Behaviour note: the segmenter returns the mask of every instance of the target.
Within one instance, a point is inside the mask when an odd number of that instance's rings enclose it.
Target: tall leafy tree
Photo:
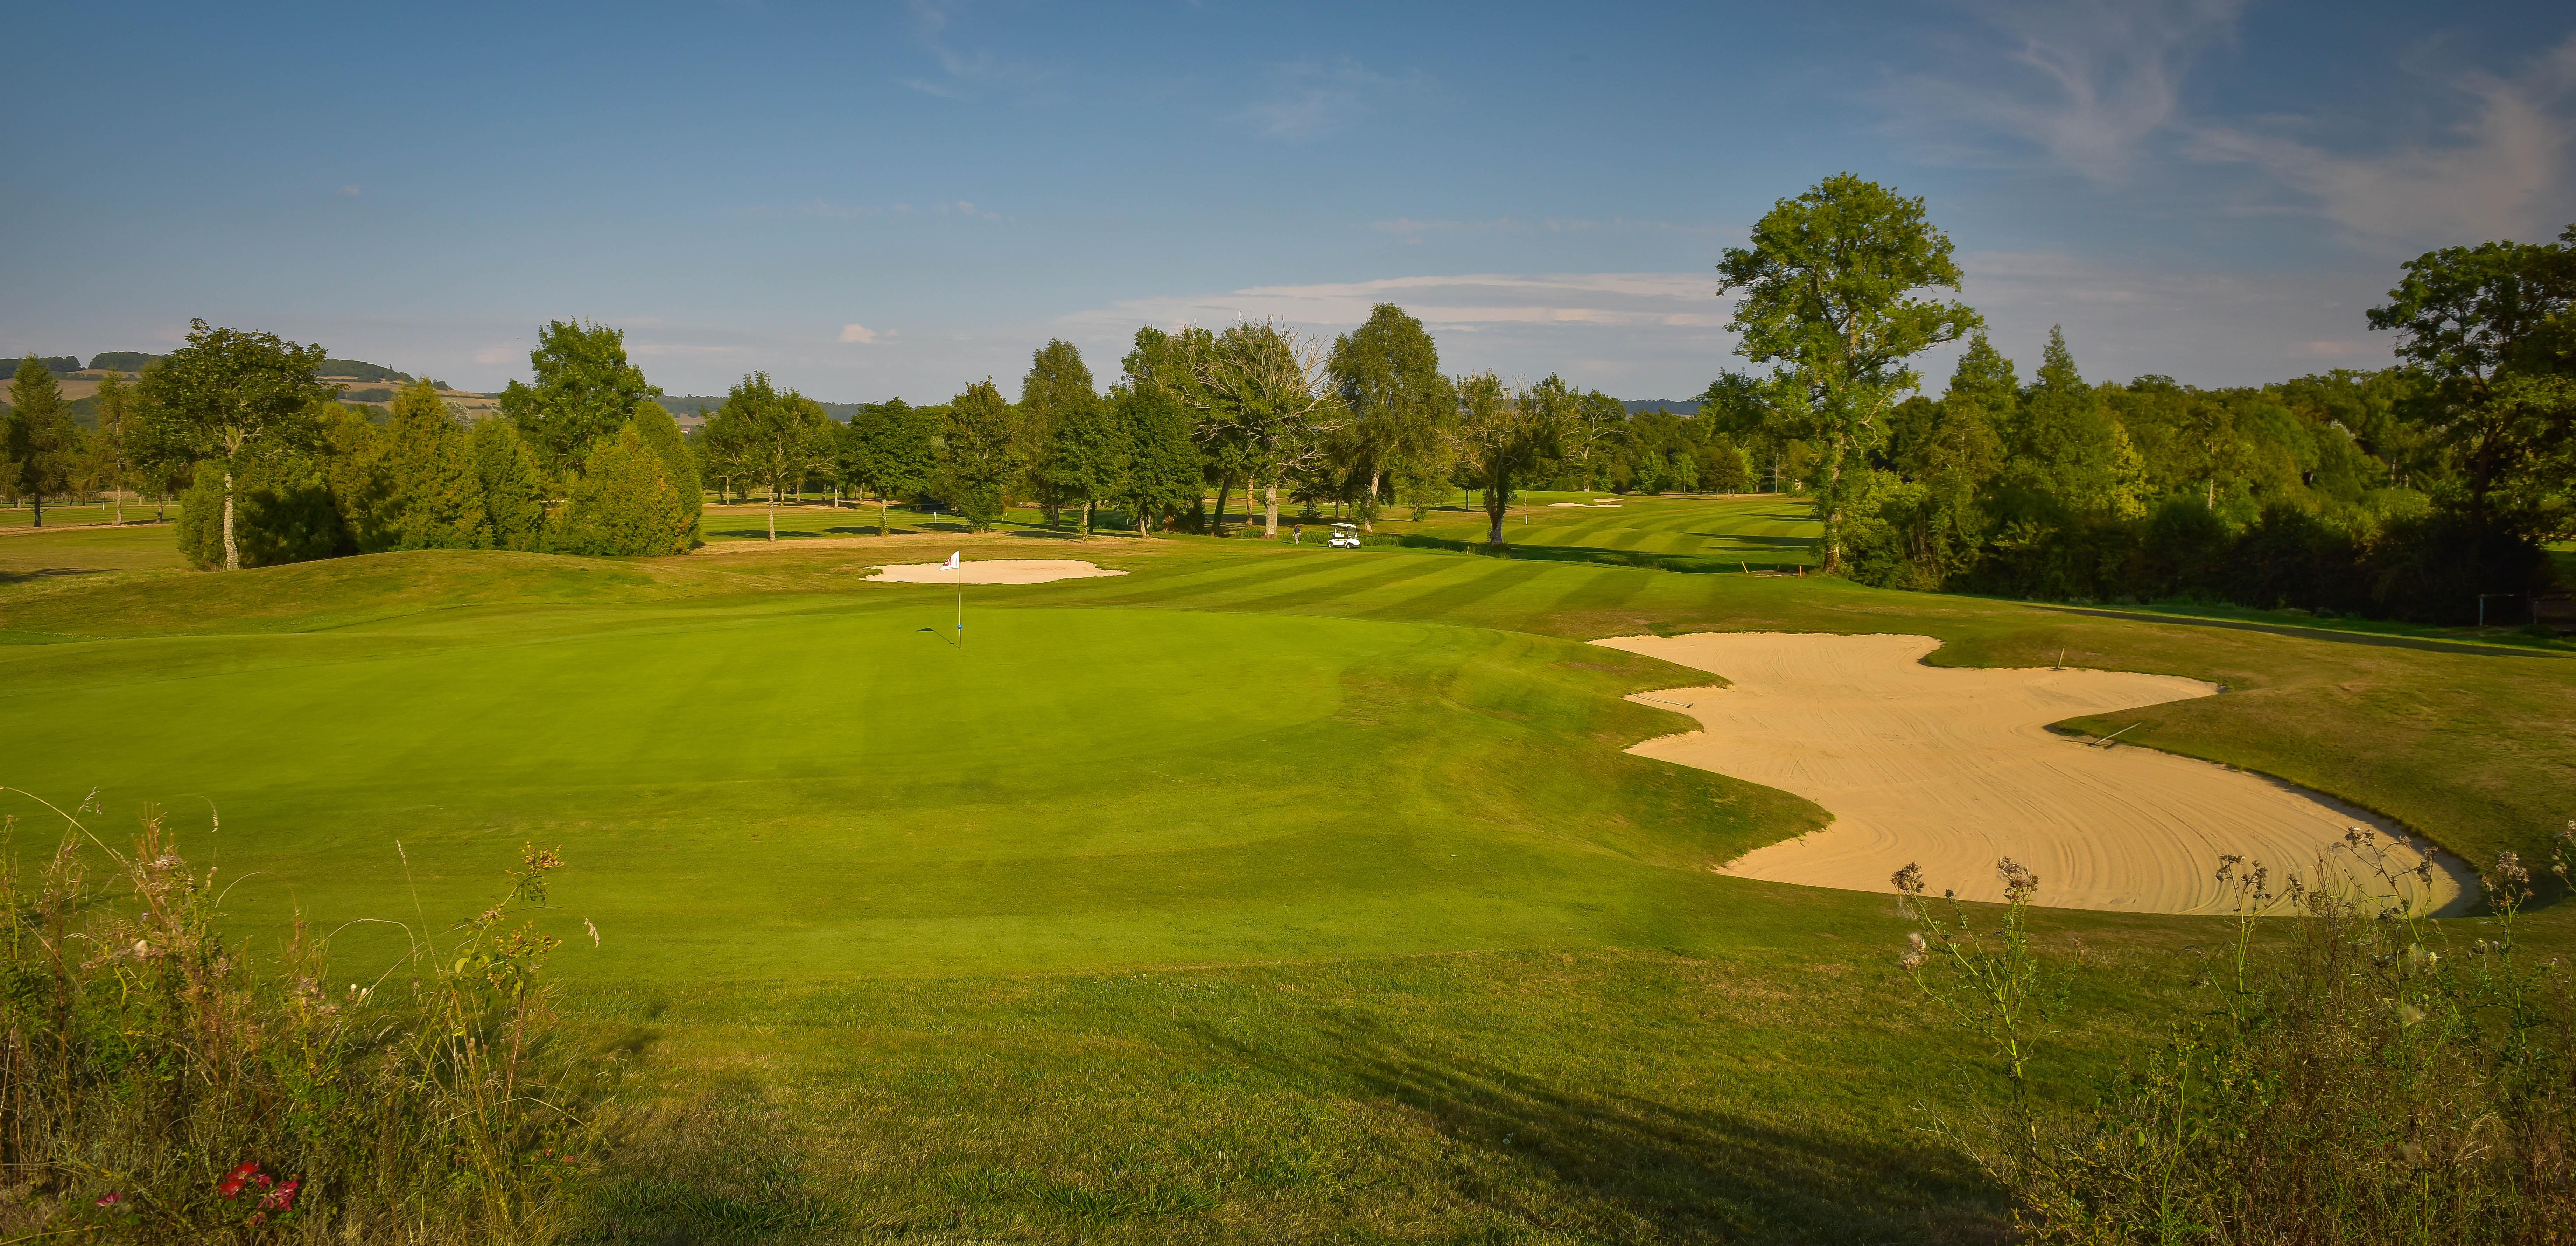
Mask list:
[[[1115,392],[1110,405],[1125,439],[1125,469],[1116,483],[1112,500],[1127,507],[1135,518],[1139,536],[1147,536],[1154,517],[1173,515],[1200,495],[1203,460],[1192,437],[1190,414],[1175,395],[1164,389],[1122,387]]]
[[[23,358],[12,381],[12,401],[4,429],[0,429],[0,453],[10,465],[12,490],[33,503],[33,526],[42,527],[45,500],[68,492],[79,461],[80,438],[53,372],[35,355]]]
[[[137,403],[133,388],[126,383],[121,372],[109,369],[101,378],[95,396],[97,427],[87,440],[86,457],[89,475],[111,495],[111,525],[122,526],[123,499],[133,473],[137,431],[134,427]]]
[[[1098,501],[1115,494],[1130,466],[1132,447],[1119,413],[1107,402],[1096,399],[1076,402],[1056,415],[1048,445],[1041,455],[1042,470],[1062,504],[1080,507],[1082,531],[1087,538],[1093,531]]]
[[[1959,288],[1961,277],[1949,238],[1927,221],[1922,199],[1909,199],[1846,173],[1827,179],[1794,199],[1780,200],[1755,226],[1748,247],[1727,249],[1718,267],[1722,294],[1741,293],[1730,329],[1739,335],[1738,352],[1755,363],[1773,363],[1778,385],[1805,409],[1823,453],[1815,497],[1825,569],[1839,570],[1843,525],[1868,482],[1864,457],[1884,444],[1887,414],[1920,380],[1905,361],[1931,347],[1959,339],[1982,323],[1966,304],[1914,297],[1918,291]]]
[[[912,494],[926,487],[937,467],[940,424],[935,411],[911,407],[898,397],[885,403],[863,405],[840,432],[840,468],[845,481],[872,494],[880,503],[880,536],[890,532],[890,501],[895,496]]]
[[[1199,440],[1201,416],[1210,407],[1194,361],[1214,353],[1214,333],[1202,327],[1184,326],[1175,333],[1146,325],[1136,331],[1132,348],[1121,363],[1127,386],[1137,393],[1160,393],[1171,397],[1191,414],[1194,445],[1198,447],[1201,485],[1217,486],[1217,533],[1221,536],[1227,490],[1235,477],[1237,465],[1221,457],[1221,447],[1212,447]],[[1194,492],[1191,502],[1197,506],[1199,495]]]
[[[799,488],[809,474],[832,469],[837,448],[834,423],[820,405],[793,389],[779,391],[765,372],[756,371],[731,388],[726,402],[708,421],[705,434],[711,453],[734,465],[744,476],[763,485],[768,495],[768,540],[775,541],[775,512],[780,494]]]
[[[1341,430],[1343,407],[1324,369],[1324,350],[1295,332],[1268,322],[1244,322],[1215,335],[1192,360],[1201,402],[1198,439],[1209,457],[1237,472],[1248,490],[1263,490],[1265,537],[1276,537],[1280,482],[1322,456],[1332,435]]]
[[[327,354],[321,345],[298,345],[270,333],[210,327],[204,320],[194,320],[185,344],[145,373],[142,389],[151,400],[156,445],[191,459],[220,463],[223,477],[223,562],[228,571],[241,567],[236,518],[235,479],[249,461],[308,449],[319,440],[318,407],[337,391],[317,373]]]
[[[987,531],[1002,513],[1004,493],[1019,466],[1014,444],[1015,422],[1008,404],[988,377],[987,381],[971,385],[949,404],[943,428],[945,451],[938,475],[940,491],[976,532]]]
[[[1075,345],[1054,339],[1034,352],[1031,368],[1024,378],[1018,410],[1020,428],[1015,441],[1029,452],[1029,482],[1051,528],[1057,526],[1063,506],[1088,501],[1086,463],[1058,459],[1058,450],[1078,450],[1082,442],[1059,442],[1058,431],[1068,420],[1097,420],[1099,401],[1092,376]]]
[[[2371,328],[2398,334],[2397,354],[2429,378],[2431,392],[2413,408],[2418,421],[2458,467],[2452,502],[2467,525],[2471,580],[2480,592],[2487,588],[2484,567],[2490,536],[2529,536],[2569,524],[2571,421],[2576,409],[2576,226],[2570,226],[2555,246],[2504,241],[2430,251],[2407,263],[2388,303],[2367,312]],[[2544,516],[2559,511],[2556,525]]]
[[[1335,339],[1326,365],[1331,384],[1347,412],[1347,421],[1335,449],[1345,471],[1364,484],[1358,492],[1360,522],[1371,530],[1382,485],[1393,463],[1420,456],[1439,439],[1456,406],[1455,389],[1440,368],[1436,344],[1421,322],[1393,303],[1380,303],[1359,329]]]
[[[1558,450],[1562,409],[1553,402],[1508,394],[1497,375],[1489,372],[1461,378],[1456,385],[1461,398],[1456,438],[1461,469],[1476,481],[1489,522],[1489,543],[1498,547],[1504,543],[1503,523],[1518,484]]]
[[[587,322],[552,321],[540,328],[538,345],[530,353],[535,383],[509,382],[500,398],[499,407],[558,476],[580,469],[593,443],[617,433],[632,417],[639,402],[661,393],[628,358],[621,330]]]

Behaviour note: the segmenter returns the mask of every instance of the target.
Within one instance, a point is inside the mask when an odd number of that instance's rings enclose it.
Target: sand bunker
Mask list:
[[[887,582],[954,584],[1034,584],[1066,579],[1123,576],[1127,571],[1100,568],[1084,560],[1002,559],[998,560],[969,560],[953,571],[941,563],[886,565],[870,581]]]
[[[2031,867],[2043,881],[2038,903],[2060,907],[2172,913],[2229,912],[2235,899],[2212,879],[2222,853],[2269,863],[2276,884],[2290,869],[2314,881],[2319,858],[2361,826],[2405,868],[2415,865],[2389,822],[2276,780],[2143,748],[2086,746],[2043,730],[2049,722],[2214,694],[2214,686],[2178,677],[2089,670],[1934,668],[1920,662],[1939,642],[1922,636],[1758,633],[1616,638],[1595,642],[1724,675],[1733,685],[1663,691],[1637,699],[1692,714],[1705,730],[1643,742],[1629,751],[1731,775],[1814,799],[1836,816],[1825,830],[1755,850],[1719,868],[1729,875],[1845,889],[1891,892],[1890,873],[1909,862],[1919,862],[1935,895],[1947,887],[1972,900],[2001,900],[1994,864],[2007,855]],[[2460,863],[2438,856],[2425,899],[2444,910],[2461,910],[2474,892]],[[2348,875],[2358,868],[2348,852],[2336,852],[2333,868]]]

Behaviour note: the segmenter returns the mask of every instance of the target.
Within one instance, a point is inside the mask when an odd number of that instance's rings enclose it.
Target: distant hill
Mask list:
[[[1658,400],[1625,400],[1623,404],[1630,415],[1648,411],[1659,411],[1684,415],[1695,415],[1700,405],[1697,400]]]
[[[359,361],[328,359],[320,366],[319,375],[328,378],[362,382],[395,382],[408,383],[415,379],[410,375],[381,365]]]

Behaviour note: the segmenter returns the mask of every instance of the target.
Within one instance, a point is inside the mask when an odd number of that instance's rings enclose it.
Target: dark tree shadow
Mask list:
[[[1586,1240],[1649,1242],[1993,1243],[2013,1240],[2004,1195],[1964,1157],[1931,1143],[1903,1147],[1822,1131],[1794,1131],[1725,1111],[1679,1107],[1648,1097],[1553,1083],[1503,1068],[1466,1051],[1432,1047],[1363,1018],[1347,1018],[1317,1035],[1331,1055],[1289,1062],[1320,1085],[1341,1085],[1427,1114],[1445,1136],[1488,1162],[1466,1166],[1454,1177],[1460,1194],[1531,1228],[1564,1232],[1572,1215]],[[1193,1027],[1207,1046],[1277,1067],[1279,1052],[1233,1041],[1204,1025]]]
[[[2024,603],[2035,609],[2106,619],[2256,632],[2318,641],[2472,656],[2567,658],[2575,655],[2538,648],[2527,648],[2348,632],[2333,629],[2154,613],[2125,611],[2040,603]]]

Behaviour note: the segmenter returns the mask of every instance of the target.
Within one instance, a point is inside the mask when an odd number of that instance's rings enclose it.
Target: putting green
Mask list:
[[[275,926],[296,906],[323,923],[412,913],[397,839],[431,917],[468,911],[523,838],[563,846],[572,862],[558,934],[593,920],[605,942],[566,968],[627,978],[966,971],[1667,941],[1676,892],[1709,884],[1698,868],[1815,821],[1806,802],[1616,751],[1678,724],[1617,694],[1684,676],[1675,667],[1550,639],[1456,626],[1176,610],[972,609],[965,650],[954,648],[946,593],[894,596],[748,598],[725,605],[446,610],[310,633],[96,641],[0,650],[0,735],[18,741],[0,783],[98,791],[108,834],[147,801],[163,804],[183,828],[221,811],[221,840],[190,834],[197,856],[217,849],[229,876],[258,870],[227,902],[240,921]],[[150,704],[148,717],[62,714],[62,706]]]

